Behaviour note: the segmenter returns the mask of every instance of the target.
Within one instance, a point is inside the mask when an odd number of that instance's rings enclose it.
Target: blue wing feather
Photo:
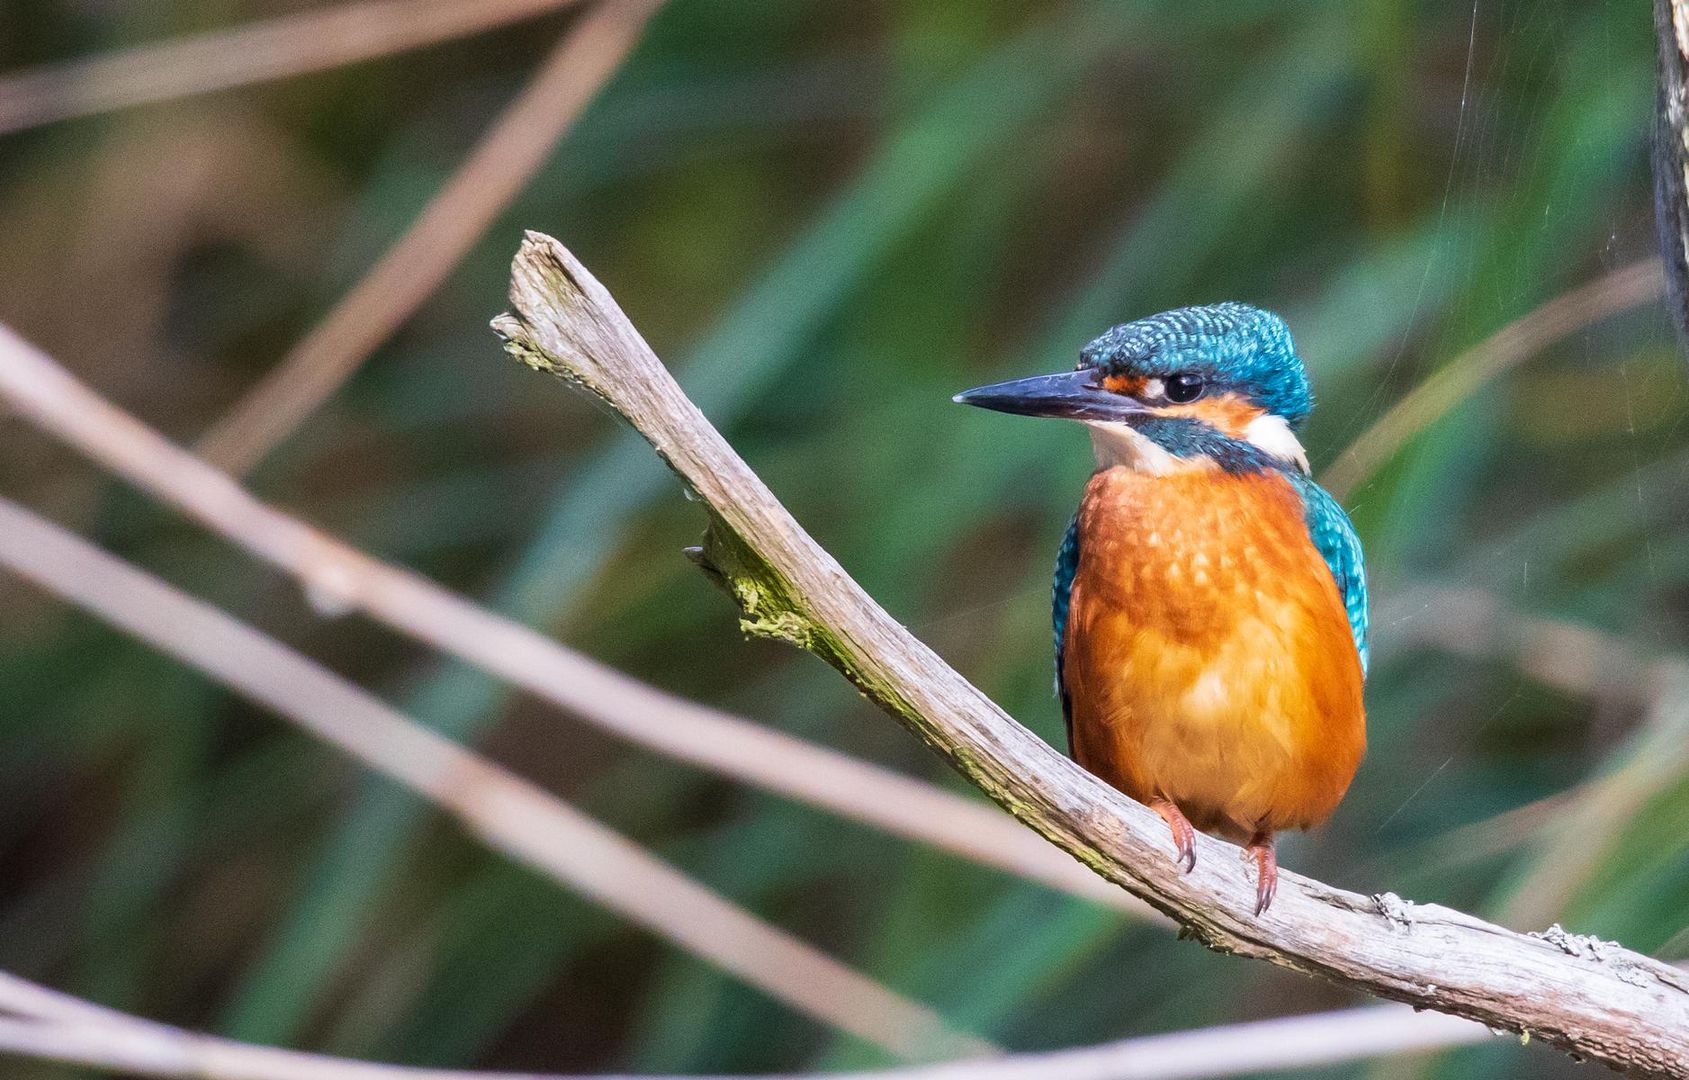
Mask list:
[[[1078,514],[1075,514],[1068,527],[1058,554],[1054,575],[1052,594],[1056,689],[1061,701],[1070,750],[1072,743],[1072,719],[1071,700],[1063,682],[1063,659],[1065,627],[1068,619],[1072,586],[1078,568],[1080,555]]]
[[[1312,541],[1330,569],[1342,597],[1364,674],[1369,662],[1369,615],[1362,547],[1352,523],[1342,508],[1332,496],[1311,479],[1298,473],[1290,474],[1303,499],[1307,524]]]

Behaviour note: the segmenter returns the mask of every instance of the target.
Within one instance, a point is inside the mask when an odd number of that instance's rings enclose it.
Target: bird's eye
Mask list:
[[[1205,389],[1205,381],[1200,375],[1181,373],[1172,376],[1166,380],[1164,390],[1167,400],[1176,404],[1190,403],[1201,397]]]

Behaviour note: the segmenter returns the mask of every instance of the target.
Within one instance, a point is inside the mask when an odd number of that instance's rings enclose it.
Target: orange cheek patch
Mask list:
[[[1123,375],[1107,375],[1103,381],[1103,387],[1110,392],[1122,394],[1137,395],[1142,392],[1147,381],[1146,377]]]
[[[1185,417],[1199,420],[1213,427],[1229,437],[1241,439],[1250,423],[1264,414],[1264,410],[1235,394],[1228,393],[1219,396],[1207,397],[1186,405],[1168,405],[1158,410],[1162,415]]]

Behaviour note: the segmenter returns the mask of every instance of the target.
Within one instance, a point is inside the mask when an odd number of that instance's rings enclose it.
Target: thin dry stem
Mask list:
[[[1649,258],[1619,269],[1546,302],[1447,363],[1404,396],[1350,444],[1321,476],[1321,483],[1338,498],[1345,498],[1417,435],[1487,383],[1560,340],[1600,320],[1658,299],[1665,288],[1660,259]]]
[[[1391,633],[1375,660],[1396,654],[1416,643],[1472,658],[1503,658],[1529,677],[1547,686],[1601,702],[1632,707],[1650,707],[1677,684],[1689,661],[1680,655],[1649,648],[1633,640],[1577,621],[1519,611],[1493,593],[1468,587],[1429,586],[1399,590],[1375,615],[1375,625],[1389,626]]]
[[[1272,962],[1360,990],[1511,1030],[1641,1075],[1689,1077],[1689,983],[1679,971],[1616,945],[1552,930],[1540,936],[1519,934],[1446,907],[1409,903],[1393,895],[1361,897],[1285,871],[1273,909],[1256,918],[1253,887],[1229,844],[1199,835],[1197,869],[1182,875],[1167,856],[1165,828],[1151,812],[1094,778],[1021,726],[887,615],[795,521],[686,397],[601,284],[556,240],[531,232],[513,264],[512,313],[494,323],[517,359],[583,386],[625,417],[686,482],[711,514],[704,556],[743,611],[746,630],[795,643],[819,655],[1012,813],[1090,866],[1183,923],[1189,933],[1216,949]]]
[[[340,302],[253,390],[212,427],[199,446],[202,457],[237,475],[248,471],[314,413],[433,293],[546,161],[552,150],[631,51],[648,19],[660,8],[662,0],[605,0],[571,27],[534,77],[487,131],[472,152],[402,236]]]
[[[4,499],[0,499],[0,562],[18,574],[201,672],[413,790],[456,817],[481,841],[815,1018],[909,1059],[991,1052],[990,1043],[949,1029],[937,1015],[744,910],[562,801],[406,717],[360,688],[248,626]]]
[[[1403,1006],[1384,1006],[1215,1027],[1132,1039],[1070,1050],[1009,1056],[991,1060],[860,1073],[765,1075],[754,1080],[1198,1080],[1265,1071],[1312,1068],[1389,1054],[1440,1049],[1484,1041],[1490,1034],[1479,1025],[1434,1013],[1415,1013]],[[685,1078],[573,1077],[421,1069],[346,1060],[243,1044],[194,1033],[80,1003],[102,1015],[92,1022],[72,1023],[0,1019],[0,1052],[113,1069],[139,1075],[204,1080],[751,1080],[744,1078],[690,1076]],[[0,972],[0,1012],[34,1018],[29,1006],[42,996],[65,997]]]
[[[1670,671],[1642,723],[1613,755],[1607,773],[1585,782],[1569,793],[1547,827],[1535,833],[1533,856],[1509,891],[1502,913],[1511,921],[1544,921],[1559,918],[1608,857],[1617,839],[1636,822],[1650,802],[1681,781],[1689,770],[1689,673],[1679,664]]]
[[[111,54],[26,70],[0,78],[0,135],[62,120],[334,68],[490,30],[570,6],[579,0],[361,0]]]
[[[1161,918],[1135,898],[1095,876],[994,808],[718,710],[670,696],[575,652],[536,631],[479,607],[420,576],[371,558],[254,498],[228,477],[111,404],[5,327],[0,325],[0,399],[33,424],[297,580],[325,613],[363,612],[384,624],[512,683],[603,729],[678,760],[1123,911],[1137,918]]]

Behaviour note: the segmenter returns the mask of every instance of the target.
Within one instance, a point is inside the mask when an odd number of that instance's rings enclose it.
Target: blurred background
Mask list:
[[[586,400],[506,359],[489,331],[523,227],[558,235],[599,275],[700,405],[806,526],[880,602],[1022,721],[1059,743],[1049,650],[1048,571],[1091,462],[1082,433],[952,406],[957,389],[1063,367],[1106,326],[1172,306],[1239,298],[1283,313],[1322,399],[1303,440],[1363,533],[1376,597],[1369,758],[1332,823],[1283,847],[1285,865],[1350,889],[1452,904],[1527,930],[1558,921],[1673,961],[1689,957],[1689,704],[1670,675],[1689,646],[1689,446],[1683,361],[1658,296],[1647,143],[1654,75],[1649,6],[1622,2],[1009,3],[996,0],[670,0],[624,45],[600,39],[524,118],[507,114],[592,7],[458,1],[463,26],[382,56],[337,60],[322,27],[292,42],[321,69],[255,82],[252,43],[148,60],[145,77],[251,83],[123,108],[124,78],[67,62],[338,7],[335,0],[3,0],[0,20],[0,318],[126,410],[242,473],[259,496],[658,686],[961,792],[966,785],[816,659],[740,634],[732,606],[679,554],[703,525],[657,460]],[[269,714],[8,575],[0,579],[0,968],[145,1016],[246,1039],[403,1063],[562,1071],[754,1072],[894,1063],[484,848],[446,819]],[[732,899],[975,1033],[1014,1050],[1055,1048],[1358,1003],[1333,986],[1209,952],[1120,913],[711,776],[623,743],[361,618],[324,618],[290,582],[13,417],[0,420],[0,492],[234,613],[571,801]],[[1509,1038],[1473,1050],[1328,1068],[1320,1076],[1583,1076],[1595,1069]],[[266,382],[302,345],[333,357],[292,416]],[[402,252],[373,290],[358,283],[452,185],[429,242]],[[1394,441],[1371,426],[1419,386],[1422,410]],[[323,346],[324,320],[351,296],[357,333]],[[239,416],[291,417],[250,446]],[[67,1077],[69,1069],[5,1060],[4,1076]],[[410,290],[416,309],[367,316]]]

